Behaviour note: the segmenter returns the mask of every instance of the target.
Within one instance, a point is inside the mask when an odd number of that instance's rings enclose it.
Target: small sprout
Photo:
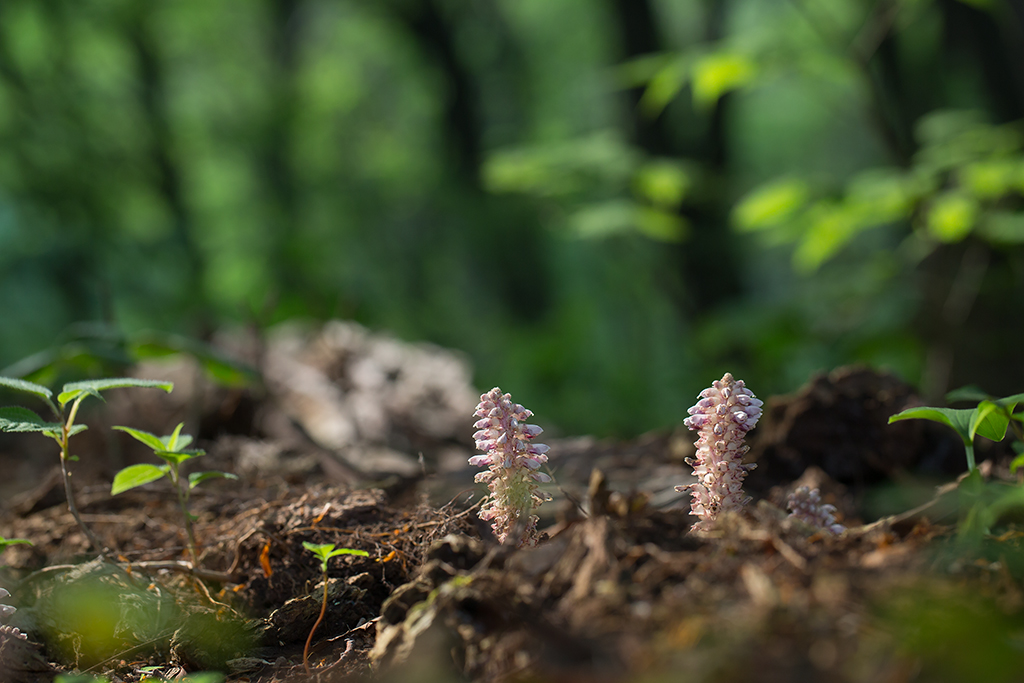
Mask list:
[[[517,547],[534,547],[539,539],[537,528],[538,517],[531,514],[532,509],[551,498],[537,490],[537,484],[551,481],[550,476],[537,470],[547,461],[548,446],[533,441],[543,430],[538,426],[524,423],[534,413],[512,402],[510,394],[504,394],[496,387],[482,396],[474,414],[478,419],[474,426],[478,430],[474,435],[477,448],[484,452],[469,459],[471,465],[488,467],[487,471],[478,473],[474,480],[479,483],[488,482],[491,494],[478,514],[481,520],[491,521],[493,530],[500,543],[505,543],[508,536],[521,525],[523,530],[517,541]]]
[[[743,380],[735,380],[729,372],[720,380],[716,380],[711,387],[702,391],[696,404],[688,410],[690,416],[684,420],[684,424],[699,435],[696,443],[696,457],[687,460],[697,478],[696,483],[674,487],[679,492],[690,490],[692,495],[691,511],[698,519],[693,528],[699,530],[709,530],[722,510],[739,510],[751,500],[742,491],[743,479],[756,465],[742,463],[743,456],[750,449],[744,442],[745,434],[755,426],[761,414],[762,402],[745,386]]]
[[[821,503],[819,488],[811,489],[806,486],[801,486],[789,495],[787,507],[790,511],[790,517],[798,519],[811,526],[835,535],[842,533],[847,528],[837,523],[835,517],[836,509],[834,505]]]
[[[349,554],[350,555],[369,556],[367,551],[345,548],[335,548],[335,544],[314,544],[307,542],[303,542],[303,547],[313,553],[321,562],[322,579],[324,590],[322,605],[320,613],[309,634],[306,641],[303,654],[303,663],[306,674],[310,676],[310,669],[308,663],[309,650],[313,636],[325,615],[328,595],[328,585],[327,568],[328,562],[332,557]]]
[[[0,554],[8,547],[12,545],[19,544],[23,544],[32,545],[31,541],[24,539],[7,539],[0,536]]]
[[[117,473],[112,484],[111,495],[116,495],[167,476],[178,495],[178,502],[184,518],[188,547],[193,566],[198,568],[198,555],[192,523],[193,517],[188,511],[188,503],[191,489],[207,479],[219,477],[237,479],[237,475],[221,472],[207,472],[193,473],[188,476],[186,487],[180,476],[180,466],[189,460],[205,455],[205,451],[197,449],[187,449],[193,439],[189,434],[181,434],[183,423],[177,426],[171,435],[159,437],[147,432],[122,426],[112,427],[128,434],[138,441],[150,447],[157,456],[165,461],[165,465],[140,464],[128,466]]]
[[[87,429],[86,425],[74,424],[81,402],[90,395],[103,401],[101,392],[111,389],[133,387],[158,388],[170,393],[174,385],[169,382],[130,378],[116,378],[66,383],[54,403],[52,391],[44,386],[18,378],[0,377],[0,387],[14,390],[33,395],[47,406],[57,421],[47,422],[32,410],[19,406],[0,407],[0,432],[38,432],[55,440],[59,447],[65,494],[70,512],[93,547],[103,555],[105,550],[93,532],[82,520],[75,503],[68,463],[78,460],[68,449],[70,437]]]

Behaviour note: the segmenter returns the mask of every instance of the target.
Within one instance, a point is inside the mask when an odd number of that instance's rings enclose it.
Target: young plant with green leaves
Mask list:
[[[369,556],[367,551],[345,548],[336,548],[334,544],[314,544],[307,542],[303,542],[303,547],[311,552],[321,561],[322,579],[324,590],[321,611],[308,636],[305,645],[303,655],[303,664],[307,675],[311,674],[308,662],[309,649],[315,632],[325,616],[328,596],[328,579],[327,572],[328,562],[333,556],[348,555]]]
[[[198,567],[198,555],[193,526],[194,518],[187,508],[191,490],[208,479],[217,478],[237,479],[236,475],[218,471],[193,472],[184,481],[181,476],[181,466],[186,462],[205,455],[205,450],[188,448],[194,438],[190,435],[180,433],[184,425],[180,422],[170,436],[161,436],[124,426],[116,426],[112,429],[125,432],[138,441],[151,448],[156,456],[165,461],[164,465],[138,464],[129,466],[116,473],[112,484],[111,495],[116,495],[165,477],[169,478],[177,494],[179,505],[183,515],[189,553],[194,567]]]
[[[1024,402],[1024,393],[996,399],[976,387],[970,386],[951,391],[946,397],[947,402],[970,401],[977,402],[976,407],[965,409],[941,408],[924,406],[907,409],[889,418],[889,423],[907,419],[927,419],[953,428],[961,438],[965,447],[968,469],[971,473],[976,469],[974,449],[974,437],[979,435],[997,442],[1002,441],[1011,425],[1016,439],[1014,446],[1019,456],[1014,461],[1014,469],[1024,464],[1024,413],[1015,413],[1017,406]]]
[[[75,423],[81,403],[90,396],[103,400],[101,392],[111,389],[133,387],[158,388],[170,393],[174,387],[171,382],[130,378],[114,378],[66,383],[54,401],[53,391],[44,386],[18,378],[0,377],[0,387],[32,395],[44,403],[56,420],[49,423],[32,410],[21,406],[8,406],[0,408],[0,432],[37,432],[53,439],[58,444],[66,498],[70,512],[94,549],[101,553],[106,551],[93,532],[83,521],[75,503],[68,464],[78,458],[70,452],[70,437],[87,429],[85,425]]]
[[[7,539],[3,537],[0,537],[0,554],[7,548],[12,545],[19,544],[25,544],[32,545],[31,541],[24,539]]]
[[[984,482],[975,462],[974,440],[977,435],[999,442],[1005,438],[1008,429],[1012,429],[1015,439],[1013,446],[1018,455],[1010,466],[1014,471],[1024,463],[1024,412],[1016,413],[1017,406],[1024,402],[1024,394],[1017,394],[1001,398],[994,397],[972,386],[951,391],[945,398],[950,402],[968,401],[977,403],[974,408],[959,409],[928,407],[916,407],[905,410],[889,418],[889,423],[907,419],[927,419],[953,428],[962,439],[967,457],[968,476],[961,480],[957,488],[960,513],[958,540],[961,545],[977,550],[985,537],[1003,516],[1012,510],[1024,507],[1024,486],[1010,486],[1003,482]]]

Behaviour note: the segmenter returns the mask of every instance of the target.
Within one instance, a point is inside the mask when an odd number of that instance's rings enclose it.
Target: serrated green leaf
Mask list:
[[[169,472],[169,466],[160,466],[149,464],[138,464],[124,468],[115,475],[111,489],[111,495],[115,495],[145,484],[158,480]]]
[[[0,432],[58,432],[63,429],[61,423],[48,423],[32,410],[19,406],[0,407]]]
[[[0,386],[32,394],[37,396],[45,400],[52,398],[52,391],[46,387],[38,384],[17,378],[5,377],[0,377]]]
[[[124,426],[115,426],[111,428],[128,434],[135,439],[149,447],[155,451],[162,451],[166,448],[164,443],[161,438],[151,433]]]
[[[977,434],[997,442],[1004,438],[1009,422],[1009,413],[993,402],[985,400],[981,402],[975,410],[971,420],[969,433],[971,440]]]
[[[188,476],[190,489],[194,488],[206,480],[216,478],[223,478],[235,480],[239,479],[236,474],[214,471],[202,472],[192,473]]]
[[[944,424],[954,429],[966,445],[971,445],[971,421],[975,413],[975,409],[959,409],[924,407],[913,407],[890,417],[888,421],[890,424],[897,421],[908,419],[924,419]]]
[[[84,395],[92,395],[102,400],[101,391],[117,388],[137,387],[142,388],[158,388],[170,393],[173,389],[173,383],[164,381],[129,378],[109,378],[107,379],[82,381],[65,384],[58,398],[59,403],[64,406]]]
[[[56,413],[58,412],[52,400],[52,391],[46,387],[39,384],[16,378],[0,376],[0,386],[34,395],[41,399]]]

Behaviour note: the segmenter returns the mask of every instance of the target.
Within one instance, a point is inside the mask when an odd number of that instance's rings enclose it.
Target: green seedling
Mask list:
[[[44,386],[18,378],[0,377],[0,387],[14,390],[33,395],[49,408],[56,421],[48,422],[30,409],[20,406],[9,406],[0,408],[0,432],[37,432],[53,439],[58,444],[65,492],[69,510],[92,546],[101,553],[105,552],[92,530],[84,523],[75,504],[68,463],[78,458],[70,453],[69,442],[71,437],[87,429],[85,425],[74,423],[83,400],[90,396],[103,400],[100,392],[116,388],[137,387],[158,388],[170,393],[174,385],[169,382],[128,378],[115,378],[68,383],[63,386],[55,401],[51,390]]]
[[[1018,442],[1024,443],[1024,430],[1020,427],[1024,420],[1024,413],[1013,413],[1018,405],[1024,402],[1024,393],[1001,398],[994,398],[974,387],[965,387],[946,394],[947,401],[978,401],[974,409],[959,409],[928,407],[910,408],[890,417],[889,423],[906,419],[926,419],[952,427],[961,438],[965,448],[969,473],[975,471],[974,437],[979,435],[997,442],[1004,439],[1009,425],[1013,425],[1013,430]],[[1015,460],[1016,468],[1024,464],[1024,457],[1019,455]],[[1018,454],[1023,450],[1018,448]]]
[[[185,482],[181,477],[181,464],[206,454],[201,449],[187,449],[193,440],[192,436],[181,433],[183,423],[178,425],[171,435],[159,437],[151,433],[123,426],[116,426],[112,428],[124,432],[152,449],[155,455],[165,461],[165,465],[141,464],[128,466],[117,473],[112,484],[111,495],[115,495],[168,476],[177,494],[179,505],[183,514],[189,552],[194,567],[198,567],[198,555],[192,522],[194,518],[187,509],[191,490],[204,481],[214,478],[238,479],[236,475],[219,471],[197,472],[189,474]]]
[[[311,552],[321,561],[322,577],[324,588],[322,605],[320,613],[310,632],[304,647],[303,662],[306,674],[310,674],[308,659],[309,650],[313,636],[325,616],[328,594],[327,568],[329,560],[333,557],[343,555],[369,556],[368,552],[360,550],[345,548],[335,548],[335,544],[314,544],[307,542],[303,542],[303,547]]]
[[[1014,447],[1018,454],[1010,467],[1014,471],[1024,463],[1024,413],[1015,413],[1017,406],[1024,402],[1024,393],[997,399],[975,387],[966,387],[950,392],[945,398],[950,402],[967,401],[976,403],[975,408],[959,409],[928,407],[915,407],[889,417],[889,423],[905,419],[926,419],[952,427],[962,439],[967,457],[968,475],[958,485],[958,496],[961,515],[957,537],[961,543],[975,548],[979,547],[985,534],[1008,512],[1024,505],[1024,488],[997,483],[985,484],[975,464],[974,438],[978,435],[997,442],[1002,441],[1011,427],[1015,438]]]

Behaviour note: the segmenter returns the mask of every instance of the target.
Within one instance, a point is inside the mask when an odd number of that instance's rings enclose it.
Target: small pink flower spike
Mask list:
[[[845,531],[846,527],[836,522],[835,515],[836,510],[835,506],[821,502],[820,493],[817,487],[813,490],[806,486],[801,486],[789,495],[787,507],[791,512],[790,516],[799,519],[813,527],[819,528],[833,535],[837,535]]]
[[[727,372],[721,380],[715,381],[711,387],[701,392],[699,402],[688,410],[690,415],[683,423],[690,429],[698,432],[696,457],[688,460],[698,481],[694,484],[675,486],[676,491],[690,490],[692,496],[691,513],[699,518],[692,528],[699,530],[708,530],[722,510],[739,510],[751,500],[742,490],[742,484],[748,472],[757,466],[753,464],[742,464],[742,458],[749,448],[744,442],[744,435],[754,427],[760,416],[762,403],[744,384],[743,380],[736,380]]]
[[[531,547],[536,545],[539,535],[537,529],[538,517],[530,514],[532,509],[551,497],[537,491],[537,484],[551,481],[549,475],[537,471],[547,460],[548,446],[533,441],[542,431],[541,427],[524,423],[533,413],[520,405],[512,403],[510,394],[504,394],[497,387],[482,395],[474,416],[480,419],[474,425],[478,431],[474,434],[477,448],[484,453],[468,459],[473,466],[487,466],[488,470],[477,474],[474,481],[488,483],[491,494],[478,514],[481,519],[491,521],[493,531],[502,544],[518,524],[525,523],[523,534],[517,543],[517,547]]]

